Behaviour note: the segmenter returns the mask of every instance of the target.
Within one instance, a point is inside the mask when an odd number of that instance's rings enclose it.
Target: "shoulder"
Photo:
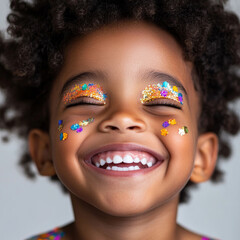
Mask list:
[[[38,235],[36,235],[25,240],[58,240],[63,239],[61,238],[65,235],[63,231],[59,228],[56,228],[52,230],[45,233],[42,233]]]

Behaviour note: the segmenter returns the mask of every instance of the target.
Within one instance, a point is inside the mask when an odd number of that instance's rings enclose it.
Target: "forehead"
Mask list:
[[[143,62],[146,67],[151,64],[152,68],[154,60],[156,67],[163,69],[165,66],[169,68],[171,66],[174,71],[181,71],[181,69],[185,70],[186,62],[183,58],[183,53],[180,46],[170,34],[155,25],[143,22],[137,22],[130,21],[126,22],[121,22],[106,26],[83,37],[79,37],[70,42],[65,52],[66,62],[71,58],[82,60],[85,66],[87,66],[88,62],[95,63],[100,67],[107,63],[112,65],[117,64],[122,71],[121,67],[125,67],[129,63],[135,62],[140,68],[140,62]],[[72,66],[74,67],[74,63],[71,61]],[[149,59],[153,59],[148,63]]]
[[[182,49],[175,39],[170,34],[158,27],[152,24],[144,22],[127,21],[108,25],[81,37],[77,37],[69,43],[65,50],[65,62],[61,72],[71,77],[77,74],[81,69],[86,70],[92,70],[105,72],[111,76],[117,75],[120,78],[123,74],[128,75],[132,74],[137,77],[138,73],[142,75],[150,69],[156,69],[161,72],[167,73],[178,79],[188,80],[192,81],[192,63],[184,61]]]

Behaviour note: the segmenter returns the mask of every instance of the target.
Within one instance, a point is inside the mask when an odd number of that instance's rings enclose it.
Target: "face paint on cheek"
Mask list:
[[[161,129],[161,135],[163,136],[167,136],[168,134],[168,130],[164,128],[165,129]]]
[[[68,134],[66,133],[60,133],[60,139],[61,141],[65,141],[68,137]]]
[[[63,120],[59,120],[58,123],[58,130],[61,131],[62,131],[63,127]]]
[[[93,98],[97,100],[103,102],[101,103],[106,104],[106,100],[107,96],[103,91],[102,86],[101,88],[99,84],[94,84],[91,83],[87,84],[77,84],[68,92],[64,94],[63,99],[63,100],[65,104],[70,103],[76,99],[80,97],[88,97]]]
[[[167,136],[169,133],[167,129],[165,129],[171,125],[176,125],[177,123],[176,119],[169,119],[168,121],[164,121],[162,125],[165,128],[161,129],[161,135],[163,136]],[[180,128],[179,129],[178,131],[179,135],[183,136],[188,133],[189,133],[189,130],[187,126],[184,126]]]
[[[149,85],[142,91],[142,98],[140,99],[141,103],[146,103],[154,100],[155,99],[170,99],[175,101],[181,104],[183,104],[183,94],[178,92],[178,88],[175,86],[171,87],[171,86],[168,82],[164,81],[161,86],[161,83]]]
[[[79,133],[83,131],[83,127],[87,126],[88,125],[94,121],[94,118],[89,118],[89,119],[81,121],[78,123],[73,124],[70,128],[72,131],[77,131],[75,132]]]
[[[58,131],[60,131],[61,133],[60,134],[60,141],[64,141],[68,138],[68,134],[64,132],[61,132],[63,130],[63,120],[59,120],[58,123]]]
[[[170,119],[167,121],[163,122],[162,126],[165,128],[161,129],[161,135],[163,136],[167,136],[169,132],[167,131],[169,130],[165,129],[171,125],[175,125],[177,123],[175,119]]]
[[[94,120],[94,118],[89,118],[89,119],[81,121],[78,123],[74,124],[69,128],[73,131],[76,131],[76,133],[79,133],[83,131],[83,127],[84,127],[93,122]],[[63,141],[67,139],[68,138],[68,134],[64,132],[61,132],[63,128],[63,120],[59,120],[58,123],[58,129],[61,133],[60,134],[60,141]]]
[[[170,125],[168,121],[166,121],[161,125],[165,128],[166,128]]]
[[[170,125],[176,125],[177,124],[176,119],[169,119],[168,122]]]
[[[188,126],[184,126],[178,129],[180,130],[178,131],[179,135],[183,136],[188,133],[189,133],[189,131],[187,127]]]

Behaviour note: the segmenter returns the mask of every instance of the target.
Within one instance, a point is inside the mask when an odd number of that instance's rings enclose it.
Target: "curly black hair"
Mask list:
[[[230,154],[230,147],[224,136],[228,134],[236,134],[240,127],[239,119],[234,111],[230,109],[229,103],[240,97],[240,77],[238,73],[240,62],[240,26],[238,17],[233,13],[226,11],[224,7],[226,1],[208,0],[197,1],[193,0],[57,0],[10,0],[11,11],[7,18],[9,25],[7,30],[10,36],[5,40],[1,36],[0,45],[0,72],[1,76],[0,85],[7,98],[0,108],[0,129],[4,129],[15,133],[26,140],[30,129],[37,128],[49,132],[49,112],[48,105],[49,95],[54,79],[64,62],[64,50],[68,44],[74,37],[87,34],[108,24],[128,19],[138,21],[145,21],[150,22],[170,33],[178,42],[181,46],[186,60],[193,62],[195,69],[193,80],[201,93],[202,112],[199,121],[199,132],[215,132],[219,137],[219,156],[227,158]],[[26,148],[19,163],[24,169],[27,176],[33,179],[35,175],[31,169],[31,158]],[[180,202],[186,201],[188,197],[186,189],[195,184],[190,181],[181,193]],[[217,166],[211,179],[216,182],[221,180],[222,173]],[[57,181],[57,175],[50,178]],[[10,116],[9,111],[15,113]]]

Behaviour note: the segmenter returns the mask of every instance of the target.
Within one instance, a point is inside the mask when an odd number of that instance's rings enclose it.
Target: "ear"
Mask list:
[[[55,171],[53,163],[51,158],[50,141],[49,134],[39,129],[32,129],[29,134],[28,137],[29,148],[30,154],[32,158],[35,163],[40,174],[44,176],[51,176],[55,175]]]
[[[215,168],[218,154],[218,138],[216,134],[212,133],[203,133],[205,134],[201,134],[198,138],[197,146],[195,159],[194,166],[190,180],[193,182],[197,183],[207,181],[211,176]]]

